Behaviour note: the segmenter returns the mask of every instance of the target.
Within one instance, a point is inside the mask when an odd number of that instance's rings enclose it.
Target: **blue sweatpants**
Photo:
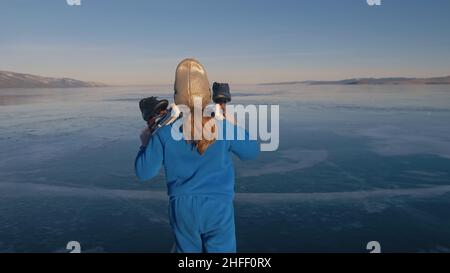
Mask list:
[[[186,196],[171,197],[169,207],[169,214],[170,222],[175,238],[175,251],[179,253],[187,252],[188,253],[199,253],[203,252],[210,253],[236,253],[236,246],[234,212],[233,201],[231,197],[195,195],[186,195]]]

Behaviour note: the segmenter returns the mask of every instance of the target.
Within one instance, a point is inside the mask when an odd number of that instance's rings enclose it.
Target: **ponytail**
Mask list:
[[[183,131],[189,135],[184,135],[188,143],[193,143],[197,150],[200,155],[203,155],[210,145],[214,143],[216,139],[216,130],[215,119],[212,117],[202,117],[202,121],[201,124],[196,124],[194,119],[191,114],[188,119],[188,124],[185,123],[185,125],[189,125],[190,132]],[[198,139],[199,135],[202,138]]]

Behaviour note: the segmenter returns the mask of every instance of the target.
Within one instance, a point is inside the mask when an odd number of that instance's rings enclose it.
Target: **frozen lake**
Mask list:
[[[238,251],[245,252],[366,252],[367,241],[379,241],[384,252],[450,252],[450,86],[311,86],[293,85],[254,86],[250,85],[232,86],[233,104],[280,104],[280,147],[278,151],[262,153],[259,160],[243,164],[237,160],[236,211]],[[0,252],[63,252],[68,241],[80,241],[83,251],[102,252],[169,252],[173,242],[168,222],[166,189],[163,175],[149,182],[139,182],[134,175],[133,162],[139,147],[139,133],[144,125],[138,107],[138,99],[152,95],[172,98],[172,86],[82,89],[0,89]]]

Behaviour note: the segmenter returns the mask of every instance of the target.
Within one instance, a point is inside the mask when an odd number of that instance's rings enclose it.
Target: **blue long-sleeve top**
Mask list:
[[[156,176],[164,164],[168,195],[171,197],[182,195],[212,195],[219,194],[234,197],[235,174],[232,159],[232,153],[243,160],[248,160],[256,158],[260,150],[258,140],[250,140],[248,132],[245,130],[232,124],[227,120],[217,122],[219,132],[225,136],[229,130],[225,129],[231,126],[234,128],[234,138],[231,140],[224,137],[223,140],[217,140],[207,148],[203,155],[200,155],[194,145],[182,139],[176,141],[171,135],[172,125],[166,126],[160,129],[152,136],[148,145],[140,149],[135,161],[135,171],[138,178],[143,181],[148,180]],[[242,140],[236,139],[239,134],[246,136]]]

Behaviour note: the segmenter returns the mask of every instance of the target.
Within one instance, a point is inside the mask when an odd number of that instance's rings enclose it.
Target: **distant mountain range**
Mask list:
[[[349,79],[334,81],[297,81],[287,82],[267,83],[263,83],[260,85],[285,85],[298,84],[321,85],[391,85],[414,84],[420,85],[437,84],[450,84],[450,75],[445,77],[421,78],[408,78],[404,77],[386,78],[359,78]]]
[[[45,77],[27,74],[18,73],[6,71],[0,71],[0,88],[69,88],[92,87],[103,87],[108,85],[99,83],[82,81],[74,79],[68,78],[57,78]]]

